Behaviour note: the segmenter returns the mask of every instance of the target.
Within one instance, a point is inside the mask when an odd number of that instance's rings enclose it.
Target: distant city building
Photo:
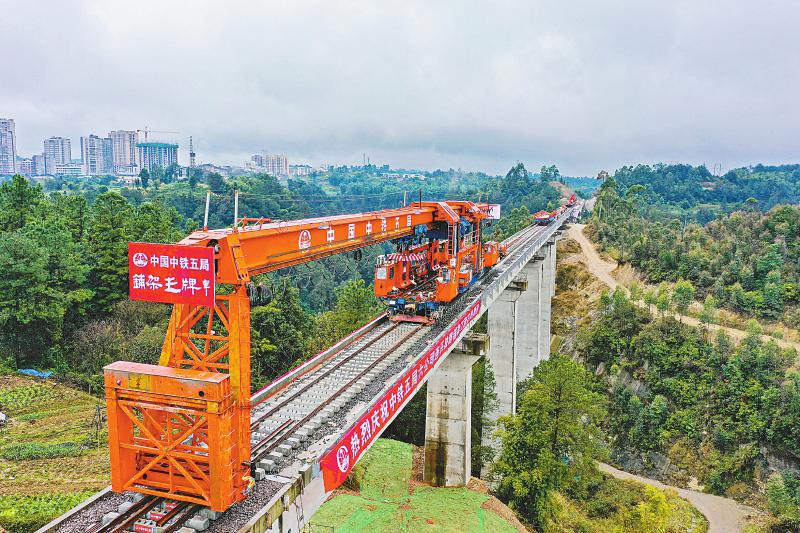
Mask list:
[[[138,132],[131,130],[116,130],[109,133],[112,147],[113,165],[115,173],[122,175],[137,175],[139,166],[137,150],[138,140]]]
[[[81,163],[71,163],[56,164],[54,169],[47,173],[53,174],[59,176],[66,176],[77,177],[85,175],[84,169],[84,165]]]
[[[309,165],[290,165],[289,169],[290,171],[290,175],[295,176],[306,176],[311,174],[315,170]]]
[[[381,174],[382,178],[397,180],[399,181],[404,180],[415,179],[424,180],[428,178],[424,174],[416,173],[395,173],[387,172]]]
[[[16,172],[21,175],[28,177],[36,175],[34,163],[31,158],[23,158],[17,161],[17,168]]]
[[[157,166],[165,168],[174,163],[177,164],[177,158],[178,144],[154,142],[137,143],[137,156],[140,167],[151,171]]]
[[[46,161],[46,157],[42,154],[32,155],[33,169],[33,175],[40,176],[47,174]]]
[[[13,119],[0,118],[0,175],[7,174],[15,174],[17,170],[16,165],[16,157],[17,151],[16,146],[15,127],[15,123]]]
[[[608,179],[609,175],[608,171],[602,170],[598,173],[597,178],[599,180],[604,180]]]
[[[280,176],[282,177],[289,176],[289,165],[287,156],[278,154],[268,154],[264,153],[251,156],[251,160],[248,166],[257,170],[262,171],[274,176]]]
[[[83,172],[87,175],[96,175],[113,174],[113,168],[112,143],[110,138],[103,138],[93,135],[82,136],[80,140],[81,146],[81,159],[83,166]]]
[[[56,165],[68,164],[72,162],[71,145],[71,139],[60,137],[51,137],[43,141],[43,153],[45,165],[40,174],[55,174]]]

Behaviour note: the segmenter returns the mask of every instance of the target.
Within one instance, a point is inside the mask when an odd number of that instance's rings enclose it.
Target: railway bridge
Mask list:
[[[466,293],[443,308],[440,318],[431,326],[391,321],[382,315],[251,396],[251,461],[255,481],[247,498],[221,513],[187,502],[172,502],[149,495],[111,492],[109,487],[42,528],[40,532],[109,531],[138,531],[158,533],[206,531],[251,533],[305,531],[315,512],[335,488],[343,482],[353,467],[426,382],[427,392],[424,481],[437,486],[464,486],[470,478],[472,366],[484,356],[494,369],[498,408],[490,415],[495,418],[515,412],[517,384],[550,355],[551,298],[555,289],[556,242],[564,224],[580,215],[580,203],[545,226],[529,226],[505,241],[509,253],[489,272],[477,280]],[[484,313],[488,314],[486,334],[472,333],[471,329]],[[482,435],[483,443],[497,446],[491,435]]]

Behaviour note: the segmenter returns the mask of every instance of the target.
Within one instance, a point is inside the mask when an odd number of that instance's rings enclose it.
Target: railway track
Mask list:
[[[108,515],[100,522],[96,523],[87,529],[85,533],[119,533],[131,531],[138,533],[174,533],[184,528],[187,523],[200,527],[205,524],[194,518],[194,522],[190,522],[196,513],[201,510],[201,506],[184,502],[173,501],[153,496],[146,496],[137,501],[124,504],[128,509],[120,513],[113,513],[118,516]]]
[[[398,348],[422,330],[422,326],[384,321],[358,341],[341,350],[315,371],[307,374],[290,385],[280,396],[276,396],[253,409],[252,439],[251,446],[252,456],[251,463],[267,472],[275,471],[310,435],[343,406],[361,392],[376,374],[395,362],[402,352]]]

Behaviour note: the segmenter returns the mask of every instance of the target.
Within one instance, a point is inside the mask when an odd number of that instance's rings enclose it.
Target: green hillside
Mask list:
[[[422,529],[427,531],[461,533],[466,531],[475,532],[510,533],[518,530],[494,511],[486,508],[492,505],[490,501],[497,501],[487,495],[466,488],[448,489],[438,489],[415,483],[412,479],[412,445],[405,443],[381,438],[358,465],[353,476],[358,489],[340,491],[320,508],[311,521],[313,525],[334,527],[337,533],[360,532],[412,531]]]

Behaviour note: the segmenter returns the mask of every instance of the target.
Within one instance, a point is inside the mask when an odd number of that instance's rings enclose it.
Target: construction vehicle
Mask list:
[[[401,208],[290,221],[238,217],[237,206],[233,227],[209,231],[207,225],[174,245],[130,243],[129,254],[131,292],[152,291],[154,301],[174,303],[158,366],[120,361],[104,367],[105,377],[112,489],[116,492],[131,491],[205,506],[221,512],[249,495],[251,475],[251,447],[250,304],[248,286],[254,276],[379,243],[395,242],[396,253],[380,257],[376,270],[376,294],[384,298],[396,319],[430,323],[438,307],[466,291],[485,270],[495,265],[506,252],[498,242],[481,243],[481,221],[488,216],[489,205],[470,202],[418,202]],[[151,268],[174,269],[175,276],[136,273]]]
[[[440,304],[449,302],[467,290],[484,271],[495,264],[499,257],[499,244],[495,242],[481,243],[481,221],[488,217],[485,207],[469,202],[438,202],[436,219],[430,224],[417,227],[413,235],[397,240],[396,252],[378,257],[375,272],[375,295],[386,302],[392,320],[428,323],[434,322]]]
[[[542,210],[535,213],[534,216],[535,223],[538,225],[547,225],[554,221],[558,215],[557,211],[550,212]]]

